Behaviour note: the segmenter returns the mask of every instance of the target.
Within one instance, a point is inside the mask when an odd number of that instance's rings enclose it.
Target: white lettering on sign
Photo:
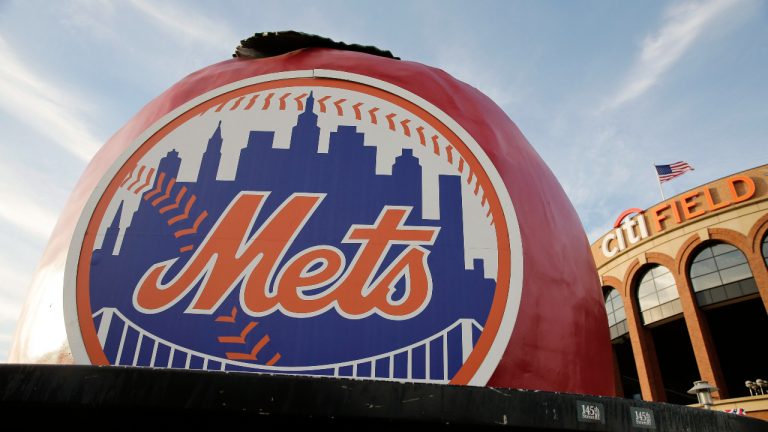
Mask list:
[[[601,246],[602,253],[605,257],[609,258],[624,250],[629,246],[633,245],[648,237],[649,233],[644,215],[645,214],[641,213],[633,218],[628,218],[618,227],[612,232],[604,236]]]
[[[651,413],[646,411],[639,411],[639,410],[634,412],[635,416],[635,424],[638,425],[651,426],[653,425]]]
[[[600,410],[598,406],[585,404],[582,407],[582,418],[584,419],[600,421]]]
[[[713,187],[709,185],[684,193],[676,197],[661,203],[647,210],[649,217],[654,229],[654,234],[660,233],[668,229],[720,210],[749,200],[756,196],[764,196],[764,192],[759,195],[757,186],[751,177],[740,174],[728,178],[718,186]],[[623,212],[615,222],[614,229],[602,238],[601,251],[606,258],[611,258],[631,246],[650,236],[644,212],[637,207]],[[638,213],[635,217],[624,219],[627,215]]]

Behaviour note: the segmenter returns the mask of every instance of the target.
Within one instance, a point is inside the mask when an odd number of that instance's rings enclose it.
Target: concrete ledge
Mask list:
[[[764,420],[768,420],[768,394],[764,395],[758,395],[735,398],[716,400],[713,401],[712,409],[714,410],[723,411],[729,409],[736,409],[741,408],[745,410],[750,417],[759,418]],[[693,404],[688,406],[700,408],[702,406],[698,404]]]
[[[474,430],[505,427],[511,430],[681,431],[714,432],[742,431],[747,432],[768,431],[768,423],[760,420],[681,406],[604,397],[517,390],[287,376],[140,368],[32,365],[0,365],[0,410],[6,424],[23,419],[25,427],[41,425],[72,426],[71,420],[78,420],[77,426],[102,430],[153,427],[160,425],[206,427],[238,426],[259,427],[330,427],[341,429],[389,430],[400,427],[424,426]],[[633,423],[634,417],[648,420],[649,412],[654,428],[638,426]]]

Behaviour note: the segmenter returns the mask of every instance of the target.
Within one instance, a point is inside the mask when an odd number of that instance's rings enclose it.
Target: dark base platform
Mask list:
[[[160,426],[186,426],[218,428],[232,426],[253,428],[320,427],[347,430],[390,430],[409,427],[439,427],[460,430],[475,430],[502,428],[518,431],[533,430],[659,431],[736,432],[768,431],[768,422],[727,414],[662,403],[652,403],[616,398],[517,390],[319,378],[138,368],[29,365],[0,365],[0,414],[6,427],[20,419],[24,427],[48,425],[64,428],[152,430]]]

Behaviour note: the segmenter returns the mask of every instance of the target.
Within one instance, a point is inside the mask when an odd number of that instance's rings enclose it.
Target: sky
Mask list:
[[[696,170],[663,185],[667,197],[735,172],[768,163],[768,2],[757,0],[656,1],[374,1],[120,1],[86,0],[80,1],[0,0],[0,295],[0,362],[7,358],[16,321],[32,275],[59,214],[87,163],[103,143],[147,103],[173,84],[201,67],[229,59],[239,41],[259,31],[296,30],[389,50],[403,59],[438,67],[487,94],[509,115],[558,178],[579,214],[591,242],[608,230],[615,217],[628,207],[647,208],[662,199],[652,165],[686,160]]]

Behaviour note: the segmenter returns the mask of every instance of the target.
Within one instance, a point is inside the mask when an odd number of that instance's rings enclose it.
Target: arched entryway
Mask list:
[[[635,286],[636,299],[640,312],[642,325],[648,330],[652,337],[667,402],[681,404],[695,403],[697,399],[686,393],[694,381],[700,380],[697,364],[684,319],[677,286],[674,277],[668,268],[657,264],[649,264],[639,270]]]
[[[762,242],[762,255],[765,263],[768,268],[768,234],[766,234]]]
[[[626,313],[623,301],[618,291],[610,286],[604,286],[603,290],[614,358],[614,365],[617,371],[616,378],[618,382],[617,391],[619,397],[632,398],[641,393],[637,369],[627,327]]]
[[[698,306],[707,322],[711,338],[715,348],[726,387],[725,391],[729,397],[749,396],[749,391],[744,385],[745,381],[768,376],[767,349],[760,335],[768,334],[768,319],[751,269],[744,253],[733,245],[722,242],[709,242],[702,245],[693,253],[688,273]],[[764,240],[762,247],[764,256],[768,246]]]

